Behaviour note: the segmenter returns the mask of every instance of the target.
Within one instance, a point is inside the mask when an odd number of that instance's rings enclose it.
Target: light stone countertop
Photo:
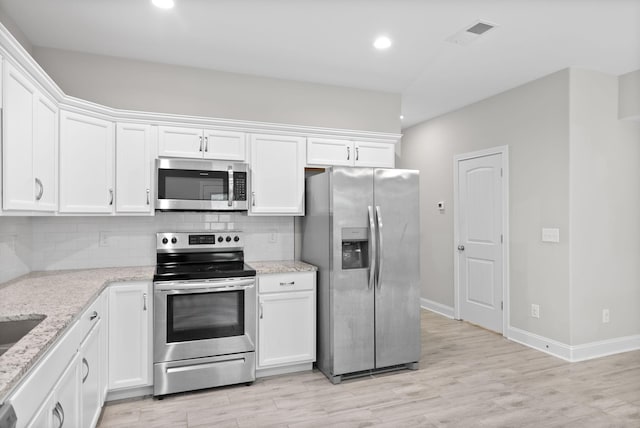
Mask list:
[[[46,317],[38,325],[0,357],[0,403],[3,403],[7,396],[30,368],[34,366],[50,347],[95,299],[109,283],[124,281],[152,281],[155,265],[145,267],[126,267],[40,272],[33,272],[0,285],[0,321]]]
[[[293,260],[284,260],[282,261],[257,261],[247,262],[247,264],[256,270],[257,275],[266,274],[271,274],[295,272],[317,271],[317,267],[301,261]]]

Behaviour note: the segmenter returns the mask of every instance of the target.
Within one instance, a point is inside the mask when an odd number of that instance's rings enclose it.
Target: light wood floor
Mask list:
[[[233,386],[168,397],[161,401],[148,398],[105,406],[99,428],[142,427],[424,427],[640,427],[640,350],[580,363],[569,363],[517,344],[480,328],[422,311],[422,355],[419,371],[402,371],[345,381],[339,385],[333,385],[318,371],[258,379],[252,386]]]

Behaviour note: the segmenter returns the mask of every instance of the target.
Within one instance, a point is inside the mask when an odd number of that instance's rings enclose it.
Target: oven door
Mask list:
[[[239,163],[218,161],[171,159],[157,159],[156,164],[156,210],[247,210],[247,164]]]
[[[255,278],[238,278],[200,281],[162,282],[154,282],[154,363],[255,351],[256,323],[256,301]]]

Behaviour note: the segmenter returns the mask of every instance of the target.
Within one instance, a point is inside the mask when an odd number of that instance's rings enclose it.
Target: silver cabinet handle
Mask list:
[[[377,245],[376,234],[375,215],[372,206],[368,206],[369,230],[369,246],[370,244],[369,253],[369,279],[367,289],[373,289],[375,282],[377,262]]]
[[[150,189],[147,188],[146,191],[146,205],[150,205]]]
[[[263,303],[260,303],[260,310],[259,319],[263,319]]]
[[[204,151],[207,152],[208,152],[208,136],[205,136],[204,139],[205,140],[205,144]]]
[[[255,192],[252,192],[252,206],[255,206],[255,198],[256,200]]]
[[[356,157],[355,160],[358,161],[359,159],[359,147],[356,147],[355,149],[356,153]]]
[[[114,199],[114,192],[112,188],[109,189],[110,198],[109,205],[113,205]]]
[[[89,318],[90,320],[91,321],[92,321],[98,317],[98,315],[97,311],[93,311]]]
[[[376,213],[378,233],[378,275],[377,281],[378,289],[381,289],[382,282],[381,280],[383,272],[384,247],[383,244],[383,223],[380,206],[376,206]]]
[[[143,293],[143,311],[147,311],[147,293]]]
[[[86,366],[87,370],[86,374],[82,379],[82,383],[84,384],[88,377],[90,372],[90,369],[88,361],[83,356],[82,361],[82,363]]]
[[[350,160],[350,147],[347,147],[347,160]]]
[[[199,150],[201,153],[203,150],[203,138],[201,135],[199,138],[200,143]]]
[[[279,286],[291,286],[295,285],[295,281],[290,281],[292,282],[280,282]]]
[[[464,245],[458,245],[457,249],[460,251],[464,251],[465,249]]]
[[[58,428],[62,428],[64,424],[65,417],[64,415],[64,411],[63,407],[60,402],[57,402],[54,408],[53,412],[54,414],[58,419],[60,423],[58,427]]]
[[[44,190],[43,185],[40,179],[36,177],[35,180],[35,182],[38,187],[38,193],[36,196],[36,201],[38,201],[42,198]]]

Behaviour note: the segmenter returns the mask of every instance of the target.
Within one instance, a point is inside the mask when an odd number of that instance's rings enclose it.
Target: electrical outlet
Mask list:
[[[603,309],[602,312],[602,323],[609,323],[610,321],[610,314],[609,309]]]
[[[273,229],[270,229],[268,233],[268,242],[271,243],[277,243],[278,239],[278,235],[277,230]]]
[[[537,304],[532,304],[531,307],[531,316],[535,318],[540,318],[540,306]]]
[[[109,237],[109,233],[107,232],[100,232],[99,235],[99,247],[108,247],[110,246]]]

